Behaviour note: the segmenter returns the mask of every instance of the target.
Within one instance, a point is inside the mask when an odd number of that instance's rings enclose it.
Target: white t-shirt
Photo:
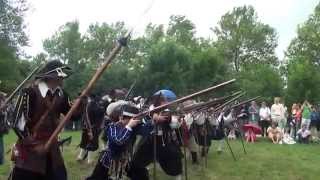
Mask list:
[[[269,120],[270,116],[270,111],[269,107],[263,107],[265,108],[261,107],[259,111],[260,120]]]
[[[311,135],[311,132],[307,129],[303,131],[302,129],[299,129],[297,133],[297,134],[303,136],[301,137],[305,138],[310,135]]]
[[[273,104],[271,108],[271,118],[273,119],[277,118],[281,118],[281,119],[285,118],[285,109],[283,105],[281,104]]]

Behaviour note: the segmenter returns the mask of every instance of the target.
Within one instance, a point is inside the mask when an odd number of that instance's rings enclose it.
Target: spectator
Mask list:
[[[245,104],[244,103],[241,107],[241,108],[237,116],[239,125],[240,129],[241,127],[242,129],[243,125],[248,123],[248,114],[249,114],[248,112]]]
[[[285,115],[286,111],[284,105],[280,103],[280,98],[275,96],[274,103],[271,107],[271,117],[272,121],[276,122],[283,133],[284,133],[284,129],[286,125],[286,120]]]
[[[272,141],[275,144],[277,144],[281,142],[282,136],[282,132],[280,128],[278,126],[277,128],[277,123],[273,121],[271,124],[271,125],[267,130],[268,136]]]
[[[311,104],[306,100],[305,100],[301,108],[302,110],[302,120],[301,124],[305,124],[307,127],[307,129],[310,129],[310,122],[311,108]]]
[[[255,124],[258,125],[259,117],[259,108],[256,103],[255,101],[252,101],[248,111],[249,111],[249,123]]]
[[[6,116],[6,112],[4,111],[0,111],[0,165],[2,165],[4,161],[4,146],[3,137],[5,133],[6,135],[7,131],[7,126],[5,122]],[[7,94],[0,92],[0,105],[1,107],[5,100],[5,95]]]
[[[320,117],[319,112],[318,112],[316,107],[314,106],[311,107],[312,111],[310,117],[311,122],[310,124],[311,134],[313,138],[317,139],[319,138],[318,133],[320,129]]]
[[[296,111],[296,115],[295,120],[296,118],[296,129],[298,130],[301,126],[302,113],[301,104],[299,103],[297,103]]]
[[[262,129],[262,136],[265,137],[267,136],[267,129],[270,125],[270,108],[266,106],[266,102],[262,102],[261,107],[259,111],[260,121],[260,125]]]
[[[290,135],[293,139],[295,137],[296,133],[296,124],[297,122],[295,116],[296,118],[297,110],[297,105],[298,104],[294,103],[291,108],[291,112],[289,117],[288,120],[288,124]]]
[[[298,142],[301,143],[308,144],[310,139],[311,133],[308,129],[307,126],[307,124],[302,124],[302,128],[298,130],[300,131],[297,132],[298,138]]]

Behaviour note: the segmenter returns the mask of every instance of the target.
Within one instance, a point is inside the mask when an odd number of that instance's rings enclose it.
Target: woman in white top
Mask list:
[[[271,111],[270,113],[270,108],[266,106],[266,102],[262,102],[261,105],[261,107],[259,111],[260,121],[260,125],[262,129],[262,136],[265,137],[267,136],[267,129],[270,125],[271,117],[270,119]]]
[[[286,120],[285,115],[286,111],[284,105],[280,103],[280,98],[275,96],[274,103],[271,107],[271,117],[272,121],[276,122],[277,123],[279,128],[284,132],[284,129],[286,124]]]

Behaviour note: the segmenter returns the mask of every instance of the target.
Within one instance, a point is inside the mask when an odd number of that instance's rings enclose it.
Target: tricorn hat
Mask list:
[[[35,77],[36,79],[49,78],[66,78],[69,76],[71,69],[71,68],[62,63],[58,60],[54,60],[47,62],[37,75]],[[69,71],[68,73],[66,72]]]

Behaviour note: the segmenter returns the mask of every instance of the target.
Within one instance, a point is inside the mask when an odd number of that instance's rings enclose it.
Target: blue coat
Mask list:
[[[104,151],[100,160],[101,163],[107,168],[109,168],[111,164],[111,160],[115,159],[120,158],[123,153],[127,150],[127,146],[132,136],[133,132],[131,129],[122,126],[118,123],[115,123],[111,122],[107,127],[105,131],[105,133],[108,138],[109,144],[108,143],[108,148]]]

